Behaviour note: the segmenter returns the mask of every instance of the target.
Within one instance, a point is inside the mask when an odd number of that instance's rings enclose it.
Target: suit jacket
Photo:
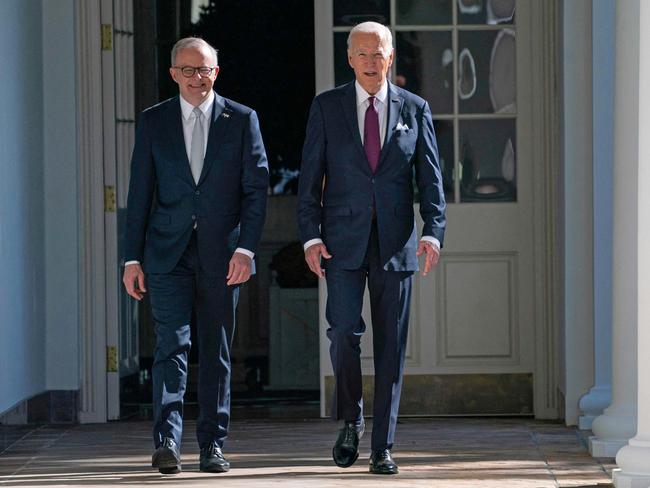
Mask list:
[[[180,100],[178,96],[158,104],[142,112],[136,132],[136,139],[131,162],[131,174],[127,210],[127,222],[125,260],[140,260],[146,273],[166,273],[173,270],[187,246],[195,223],[199,256],[202,269],[207,273],[223,273],[235,249],[239,246],[256,253],[265,218],[268,181],[268,164],[256,113],[249,108],[215,94],[213,110],[203,168],[198,184],[193,179],[185,147]]]
[[[318,95],[314,100],[310,112],[303,151],[299,187],[298,220],[302,244],[314,238],[321,238],[332,255],[325,265],[348,269],[360,268],[365,256],[370,234],[374,209],[379,236],[380,256],[385,270],[400,271],[414,271],[419,268],[416,253],[418,242],[413,207],[414,197],[413,174],[419,191],[420,214],[424,222],[423,235],[436,237],[443,244],[445,229],[445,201],[436,140],[429,106],[423,99],[390,83],[388,85],[388,120],[385,138],[376,172],[371,172],[362,144],[358,124],[355,86],[353,82]]]

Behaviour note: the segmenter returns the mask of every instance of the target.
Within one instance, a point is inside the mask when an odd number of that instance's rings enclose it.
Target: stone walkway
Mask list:
[[[43,426],[30,431],[0,454],[0,486],[131,486],[164,485],[168,487],[194,486],[227,487],[418,487],[489,488],[610,487],[612,460],[597,460],[589,455],[579,432],[556,423],[522,419],[404,419],[400,421],[394,453],[400,467],[398,476],[378,476],[368,474],[369,434],[362,439],[360,459],[352,468],[338,469],[329,458],[336,427],[331,421],[314,419],[292,422],[281,420],[234,421],[225,451],[233,467],[229,473],[218,475],[205,474],[198,471],[198,449],[194,440],[194,422],[187,424],[183,448],[183,472],[176,476],[162,476],[150,468],[151,443],[149,422],[114,422],[103,424],[62,427]]]

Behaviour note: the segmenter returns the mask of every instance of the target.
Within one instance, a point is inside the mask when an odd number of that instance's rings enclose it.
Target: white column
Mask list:
[[[564,4],[564,161],[565,200],[564,211],[564,304],[564,376],[561,384],[565,397],[564,419],[567,425],[576,425],[578,421],[580,398],[594,382],[593,251],[593,220],[585,217],[593,215],[592,112],[592,0],[573,0]]]
[[[618,451],[636,432],[637,357],[636,350],[637,316],[637,191],[638,143],[639,137],[638,115],[639,12],[639,0],[620,0],[616,5],[616,33],[614,145],[614,221],[613,244],[613,275],[612,404],[593,423],[594,436],[590,440],[590,453],[596,457],[614,457]]]
[[[594,386],[580,399],[579,406],[581,413],[578,422],[579,429],[591,429],[593,421],[611,403],[612,335],[611,329],[612,317],[612,244],[613,240],[612,215],[612,169],[613,149],[612,136],[614,128],[614,61],[616,4],[610,0],[594,0],[592,5],[593,31],[599,34],[592,37],[593,146],[593,208],[598,210],[593,213],[593,271],[594,351]]]
[[[637,233],[635,256],[638,264],[634,274],[638,285],[634,310],[637,312],[637,344],[638,406],[636,435],[617,453],[616,460],[619,467],[613,474],[614,483],[617,488],[650,488],[650,369],[648,368],[647,357],[650,347],[650,274],[650,198],[650,86],[650,61],[646,55],[650,50],[650,4],[645,0],[626,0],[620,3],[630,11],[629,28],[637,29],[638,43],[638,50],[635,54],[639,63],[638,72],[638,118],[634,112],[630,112],[629,116],[638,126],[634,134],[638,137],[634,148],[639,150],[634,162],[636,167],[637,185],[630,187],[636,189],[638,206],[636,219]]]

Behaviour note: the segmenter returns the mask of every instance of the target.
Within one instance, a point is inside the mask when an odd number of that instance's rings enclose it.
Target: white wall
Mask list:
[[[75,101],[74,0],[1,0],[0,5],[0,85],[2,89],[0,102],[0,414],[20,402],[46,390],[75,390],[79,389],[77,179]]]
[[[0,58],[2,65],[0,72],[0,84],[2,91],[0,98],[0,359],[0,413],[16,403],[45,389],[45,320],[44,259],[43,156],[43,84],[41,28],[41,0],[2,0],[0,4]]]
[[[75,390],[79,388],[78,259],[77,172],[75,98],[74,0],[44,0],[42,8],[43,55],[44,179],[45,211],[46,311],[46,385],[48,390]]]

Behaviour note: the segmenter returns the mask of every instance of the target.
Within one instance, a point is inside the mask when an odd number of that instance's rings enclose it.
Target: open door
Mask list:
[[[370,19],[391,27],[395,50],[391,81],[429,101],[436,130],[448,209],[448,229],[439,267],[425,279],[415,276],[406,366],[400,413],[415,415],[534,415],[551,418],[558,414],[553,404],[552,332],[549,327],[552,305],[546,287],[551,227],[547,224],[552,208],[547,206],[551,159],[535,148],[551,147],[543,128],[549,108],[539,104],[553,95],[552,72],[543,72],[544,52],[552,47],[552,40],[542,34],[545,22],[553,22],[552,2],[500,1],[410,1],[388,0],[377,2],[315,0],[316,64],[317,93],[354,79],[346,55],[346,39],[353,25]],[[327,288],[321,283],[320,302],[321,414],[329,414],[334,382],[325,332],[328,327],[324,312]],[[364,403],[371,412],[373,363],[372,352],[372,331],[369,327],[362,341],[362,369],[364,377]],[[370,325],[369,303],[366,296],[363,319]]]

